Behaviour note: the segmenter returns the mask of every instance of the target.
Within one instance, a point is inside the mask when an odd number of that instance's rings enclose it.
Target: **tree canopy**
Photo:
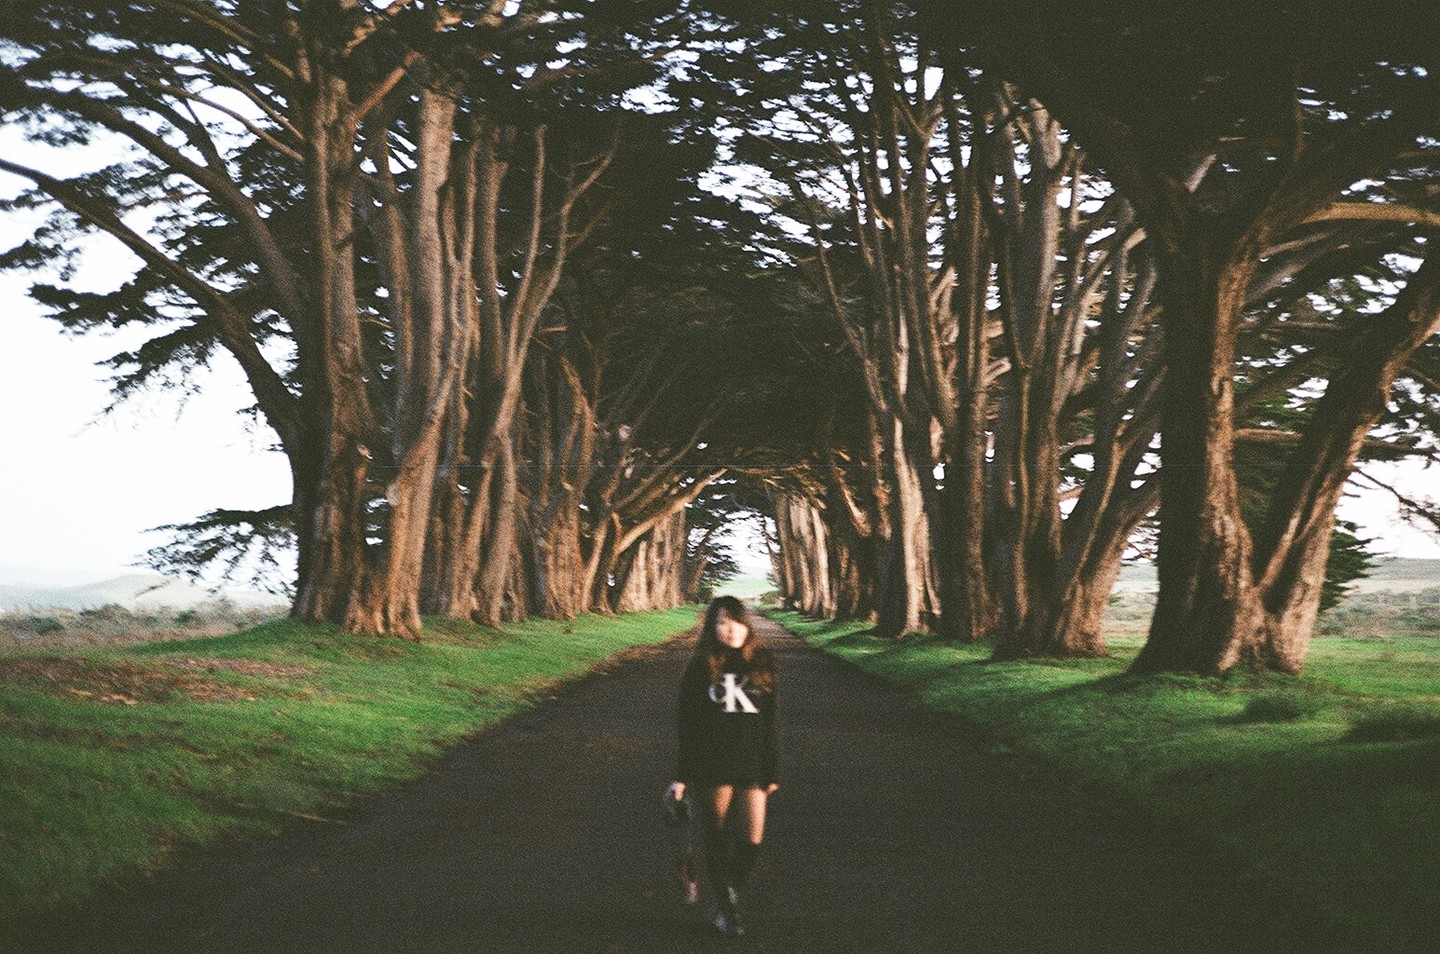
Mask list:
[[[1440,265],[1429,254],[1440,219],[1440,106],[1434,4],[1399,1],[1339,17],[1322,5],[1047,0],[1021,6],[884,3],[363,2],[359,0],[136,0],[99,6],[54,1],[0,6],[0,116],[42,147],[124,146],[105,166],[64,178],[19,155],[0,162],[31,187],[10,203],[53,213],[0,267],[35,271],[31,295],[73,332],[143,326],[149,339],[112,359],[118,400],[176,381],[191,387],[222,353],[238,363],[292,470],[293,498],[259,514],[214,508],[151,554],[158,565],[244,564],[295,541],[295,615],[368,632],[418,634],[421,612],[483,620],[669,605],[703,592],[727,558],[715,535],[744,506],[768,512],[777,538],[776,581],[786,598],[814,613],[871,615],[889,636],[924,627],[952,639],[993,638],[1000,656],[1104,653],[1103,609],[1133,534],[1158,520],[1161,598],[1140,668],[1219,672],[1241,663],[1298,671],[1335,550],[1355,570],[1355,537],[1333,532],[1340,490],[1357,464],[1436,454]],[[105,234],[139,258],[136,275],[113,290],[85,287],[70,267],[81,236]]]

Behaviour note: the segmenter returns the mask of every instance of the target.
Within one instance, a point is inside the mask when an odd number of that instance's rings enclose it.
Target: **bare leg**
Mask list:
[[[746,817],[746,827],[745,832],[750,844],[758,846],[763,842],[768,794],[764,788],[756,787],[746,788],[743,794]]]
[[[734,785],[718,785],[708,791],[708,796],[704,801],[704,806],[716,828],[724,829],[734,795]]]

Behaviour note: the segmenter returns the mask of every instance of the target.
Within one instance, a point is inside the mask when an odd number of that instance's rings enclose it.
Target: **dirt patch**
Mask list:
[[[166,665],[189,670],[202,670],[208,672],[232,672],[249,676],[276,678],[294,678],[309,675],[315,670],[307,667],[272,663],[247,659],[206,657],[202,658],[170,659],[164,660]]]
[[[174,693],[182,691],[198,701],[255,700],[255,696],[244,689],[215,680],[184,673],[168,672],[121,662],[101,662],[53,657],[0,660],[0,679],[42,686],[59,695],[68,695],[106,704],[132,705],[164,701]]]
[[[501,630],[483,627],[464,621],[436,617],[425,620],[421,639],[425,642],[451,643],[473,647],[489,646],[499,642],[503,634]]]

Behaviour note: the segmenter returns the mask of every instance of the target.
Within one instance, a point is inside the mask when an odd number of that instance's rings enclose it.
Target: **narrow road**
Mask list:
[[[780,658],[781,787],[772,801],[770,830],[752,886],[747,938],[735,941],[712,936],[703,910],[679,904],[659,798],[672,773],[675,691],[694,638],[636,651],[459,748],[435,772],[402,790],[369,801],[343,825],[316,825],[272,842],[213,854],[97,903],[91,923],[59,927],[25,947],[38,951],[328,952],[859,951],[1123,951],[1252,949],[1221,880],[1167,847],[1175,840],[1136,824],[1118,807],[1096,801],[1014,759],[986,752],[956,721],[921,710],[904,695],[803,644],[767,620],[756,624]]]

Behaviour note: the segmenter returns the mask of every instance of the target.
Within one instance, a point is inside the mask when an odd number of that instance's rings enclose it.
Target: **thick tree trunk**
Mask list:
[[[957,320],[957,330],[952,411],[946,415],[948,427],[942,443],[949,451],[944,470],[944,488],[936,492],[929,474],[925,474],[930,500],[939,592],[939,631],[945,638],[970,643],[988,636],[996,618],[995,603],[985,547],[987,516],[986,500],[988,423],[990,404],[986,382],[989,360],[986,308],[988,289],[989,258],[981,252],[987,242],[981,205],[989,193],[972,182],[979,176],[972,163],[960,192],[964,207],[956,227],[964,230],[958,248],[951,253],[960,276],[952,308]]]
[[[946,638],[962,642],[976,642],[990,633],[996,617],[991,578],[985,552],[986,513],[985,500],[986,465],[984,420],[986,404],[982,388],[971,398],[965,427],[954,442],[955,453],[945,467],[944,488],[930,493],[934,532],[940,607],[939,633]]]
[[[1354,333],[1344,365],[1334,373],[1280,479],[1262,530],[1257,534],[1255,570],[1262,609],[1261,627],[1242,651],[1248,663],[1293,674],[1301,670],[1319,608],[1336,505],[1365,437],[1380,419],[1390,388],[1417,348],[1440,330],[1440,258],[1431,253],[1394,303],[1379,315],[1366,317]]]
[[[512,441],[506,439],[502,444],[495,463],[497,486],[488,516],[474,583],[475,608],[473,618],[482,624],[494,626],[506,621],[521,618],[515,597],[516,590],[523,592],[529,588],[522,585],[517,588],[512,575],[521,565],[513,562],[516,555],[519,496],[516,463]]]
[[[1049,595],[1046,613],[1036,613],[1027,619],[1027,625],[1034,634],[1025,640],[1030,644],[1040,646],[1043,655],[1066,658],[1108,655],[1104,631],[1104,618],[1114,586],[1121,570],[1123,548],[1118,548],[1096,566],[1088,567],[1082,572],[1067,576],[1064,588],[1058,590],[1059,596]]]
[[[1260,254],[1256,241],[1242,241],[1222,257],[1199,240],[1182,255],[1170,255],[1163,264],[1162,318],[1167,358],[1162,404],[1160,497],[1159,594],[1148,640],[1132,667],[1137,672],[1176,671],[1216,674],[1225,672],[1239,660],[1243,643],[1260,623],[1260,608],[1251,577],[1251,538],[1241,516],[1234,461],[1234,364],[1241,309]]]
[[[1120,569],[1128,533],[1115,532],[1090,549],[1082,562],[1060,560],[1052,590],[1031,602],[1020,629],[997,641],[995,659],[1011,659],[1041,656],[1066,658],[1107,655],[1103,618]]]
[[[894,481],[890,491],[892,535],[888,543],[880,587],[876,634],[886,638],[898,638],[924,627],[933,607],[932,596],[929,527],[919,467],[907,450],[901,422],[897,419],[892,423],[891,458],[891,475]],[[928,472],[922,479],[930,479]]]
[[[830,533],[815,500],[792,490],[781,490],[772,487],[770,492],[772,507],[775,511],[781,561],[785,567],[784,573],[785,587],[781,592],[784,604],[814,618],[831,618],[837,613],[835,567],[832,561]]]
[[[376,429],[368,398],[351,236],[355,231],[354,204],[353,136],[343,118],[348,102],[345,84],[337,77],[321,74],[310,89],[307,179],[312,185],[313,237],[316,252],[319,326],[316,342],[302,342],[324,402],[324,422],[315,438],[320,442],[314,487],[304,495],[310,511],[297,522],[302,531],[315,534],[308,547],[308,565],[304,590],[298,593],[291,613],[302,620],[334,622],[358,632],[387,632],[386,618],[394,609],[376,606],[368,528],[373,491],[367,484],[373,451],[365,443]],[[400,632],[418,632],[418,612],[413,621],[401,620]]]
[[[964,114],[958,91],[948,76],[933,101],[933,117],[944,120],[945,135],[925,144],[926,151],[952,167],[948,181],[933,183],[939,201],[949,210],[942,223],[943,263],[937,268],[930,264],[930,255],[914,254],[911,278],[918,320],[912,323],[924,400],[916,403],[931,408],[937,430],[939,457],[914,455],[926,463],[920,475],[924,483],[935,584],[933,629],[947,639],[971,643],[988,635],[995,618],[993,579],[984,552],[990,517],[985,504],[990,396],[989,303],[992,237],[986,220],[994,191],[991,149],[985,131],[986,111],[972,102]],[[931,235],[916,230],[910,243],[916,250],[929,246]],[[936,487],[931,473],[936,463],[943,463],[944,489]],[[911,165],[925,165],[918,153],[911,160]],[[977,131],[967,139],[962,130],[968,126]],[[921,180],[916,181],[910,192],[918,192]],[[917,206],[915,215],[930,214]]]
[[[578,515],[567,511],[548,523],[535,529],[529,538],[534,569],[534,592],[533,603],[540,616],[553,619],[570,619],[587,609],[581,584],[584,578],[584,566],[580,552],[581,542]]]
[[[874,561],[868,552],[872,544],[870,539],[847,539],[846,535],[831,531],[831,540],[835,550],[834,566],[834,617],[844,619],[872,619],[874,601],[873,580],[867,575]]]
[[[489,500],[494,479],[494,468],[472,468],[463,454],[458,457],[447,455],[437,482],[422,587],[422,604],[426,613],[460,619],[476,619],[475,580],[480,543],[484,536],[485,522],[471,520],[472,513],[488,514],[490,507],[474,505],[477,499]]]
[[[634,544],[630,551],[630,557],[622,571],[623,579],[618,582],[615,605],[618,612],[631,612],[673,608],[681,605],[683,598],[681,583],[683,572],[685,549],[684,509],[666,517]]]
[[[1262,612],[1258,629],[1242,648],[1242,660],[1259,669],[1295,674],[1301,672],[1319,610],[1329,555],[1329,546],[1338,496],[1320,513],[1313,531],[1302,545],[1295,547],[1284,562],[1284,575],[1262,591]]]
[[[861,503],[851,485],[846,472],[831,453],[828,460],[828,480],[823,491],[824,509],[830,518],[823,523],[831,546],[834,612],[837,617],[871,619],[875,605],[875,584],[878,579],[877,530],[882,524],[878,510],[882,498],[875,497],[875,486],[867,499],[864,495],[865,486],[873,483],[873,476],[861,475]],[[865,469],[876,466],[873,455]],[[826,444],[833,443],[827,436]]]
[[[1004,377],[994,425],[994,451],[987,502],[990,527],[989,554],[998,606],[997,630],[1004,636],[1021,628],[1033,605],[1048,598],[1059,545],[1058,489],[1060,482],[1057,422],[1064,400],[1058,393],[1062,359],[1060,339],[1066,336],[1066,309],[1056,312],[1058,265],[1065,229],[1058,203],[1068,165],[1058,127],[1041,105],[1032,101],[1028,109],[995,133],[1004,200],[995,211],[1007,227],[995,230],[1001,319],[1011,367]],[[1007,112],[1016,109],[1005,89],[998,91],[999,108]],[[1015,139],[1024,138],[1028,149],[1022,161]]]
[[[358,632],[418,636],[421,628],[419,599],[429,508],[433,491],[434,460],[432,448],[420,448],[427,458],[389,484],[388,491],[387,533],[380,566],[372,573],[365,606],[353,608],[346,621],[346,628]]]
[[[293,618],[313,622],[332,622],[343,625],[350,617],[352,607],[362,603],[368,580],[368,548],[363,526],[353,515],[364,510],[369,498],[364,476],[367,458],[359,452],[359,443],[332,439],[318,466],[320,476],[312,483],[296,488],[295,502],[301,566],[300,584],[291,611]]]
[[[766,487],[775,528],[775,548],[772,552],[773,573],[782,607],[786,609],[802,609],[806,598],[807,579],[804,563],[809,554],[803,551],[793,525],[793,492],[770,485]]]
[[[836,612],[834,569],[831,559],[831,542],[821,512],[812,502],[808,501],[804,517],[809,521],[808,537],[813,541],[815,558],[814,591],[806,609],[808,614],[817,618],[833,618]]]
[[[377,175],[391,194],[391,204],[376,214],[369,192],[361,189],[348,92],[342,80],[319,81],[313,111],[314,232],[322,293],[324,392],[328,401],[327,438],[316,492],[303,495],[314,515],[300,525],[317,536],[295,613],[303,618],[332,620],[355,632],[419,635],[420,590],[443,423],[465,353],[470,291],[469,262],[450,255],[465,246],[464,206],[465,149],[453,150],[456,102],[443,94],[423,89],[416,102],[414,168],[408,189],[399,193],[388,171],[388,152],[382,151]],[[394,340],[391,389],[383,427],[367,396],[379,384],[366,354],[357,289],[357,231],[364,229],[375,241]],[[383,487],[372,470],[376,456],[388,461]]]
[[[592,406],[569,359],[563,355],[540,351],[532,352],[525,395],[524,440],[526,467],[524,483],[527,506],[526,528],[521,540],[529,549],[526,562],[533,587],[530,601],[539,615],[548,618],[570,619],[589,608],[585,561],[583,554],[581,501],[591,476],[596,424]]]

